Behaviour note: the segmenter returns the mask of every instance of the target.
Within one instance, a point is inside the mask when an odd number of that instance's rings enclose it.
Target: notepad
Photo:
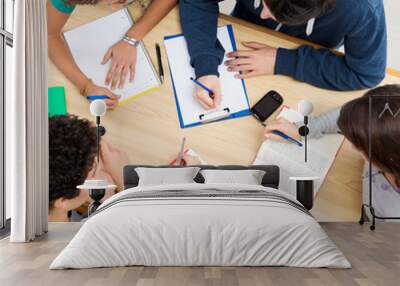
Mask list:
[[[88,77],[92,79],[94,83],[100,86],[105,86],[105,79],[111,63],[111,59],[105,66],[101,64],[103,58],[109,48],[122,39],[126,32],[130,29],[134,22],[130,15],[128,10],[125,8],[109,15],[64,33],[64,37],[77,64],[84,74]],[[137,58],[134,81],[130,83],[128,78],[123,89],[116,88],[113,92],[121,96],[120,100],[120,104],[127,102],[129,100],[152,90],[161,84],[157,73],[142,42],[137,48]]]
[[[250,108],[245,85],[243,80],[234,78],[235,73],[228,71],[226,66],[222,64],[219,68],[222,95],[221,110],[206,111],[197,101],[194,97],[195,85],[189,78],[195,77],[195,72],[193,68],[190,64],[190,57],[187,48],[187,44],[183,35],[165,36],[164,41],[168,57],[169,66],[171,75],[180,124],[181,128],[186,128],[214,121],[235,118],[250,115]],[[224,48],[226,53],[237,50],[233,32],[232,25],[228,25],[218,28],[217,35],[220,42]]]
[[[261,146],[253,164],[256,165],[276,165],[280,167],[280,180],[279,189],[286,191],[293,195],[296,195],[296,182],[288,179],[291,177],[319,177],[320,179],[315,181],[314,186],[315,195],[318,192],[329,171],[344,140],[343,136],[339,134],[325,134],[322,138],[314,139],[308,138],[308,162],[304,163],[304,147],[298,147],[297,145],[282,141],[272,140],[266,140]],[[303,116],[295,110],[284,107],[278,117],[282,117],[291,122],[303,122]]]
[[[67,113],[66,103],[65,92],[65,88],[62,86],[54,86],[48,88],[48,116],[51,117],[55,116],[66,115]]]

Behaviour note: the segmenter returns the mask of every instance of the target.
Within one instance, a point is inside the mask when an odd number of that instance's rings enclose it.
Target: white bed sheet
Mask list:
[[[155,266],[277,266],[351,268],[350,264],[313,217],[289,205],[260,199],[230,198],[177,198],[173,199],[155,199],[126,201],[113,205],[87,220],[73,239],[52,263],[49,269],[109,267],[136,265]],[[216,184],[187,184],[181,185],[137,187],[125,191],[107,200],[102,207],[134,192],[173,190],[203,190],[208,188],[228,191],[239,190],[262,190],[277,193],[294,200],[294,198],[278,190],[256,186]]]

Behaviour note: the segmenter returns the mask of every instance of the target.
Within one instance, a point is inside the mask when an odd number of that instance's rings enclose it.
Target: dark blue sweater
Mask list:
[[[277,58],[275,66],[275,74],[286,75],[321,88],[337,90],[354,90],[373,87],[379,84],[385,75],[387,48],[387,40],[384,8],[382,0],[337,0],[335,8],[316,20],[312,34],[307,37],[306,30],[306,25],[291,27],[283,25],[280,31],[321,45],[327,48],[337,48],[344,45],[345,51],[345,56],[339,56],[327,49],[316,49],[307,45],[303,45],[296,49],[278,49]],[[218,66],[222,63],[224,51],[216,37],[217,21],[219,10],[217,0],[180,0],[180,12],[183,31],[187,41],[192,64],[195,69],[197,77],[213,74],[218,75]],[[258,9],[254,9],[254,0],[238,0],[232,15],[273,29],[279,24],[271,19],[263,20],[259,17],[262,5]],[[251,40],[251,34],[246,40]]]

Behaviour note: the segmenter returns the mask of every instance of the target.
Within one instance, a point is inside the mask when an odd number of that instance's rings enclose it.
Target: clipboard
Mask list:
[[[169,67],[180,126],[182,128],[188,128],[201,125],[208,123],[237,118],[251,115],[250,107],[246,87],[243,79],[234,79],[234,73],[228,72],[226,67],[223,64],[219,66],[222,94],[222,98],[221,109],[208,111],[202,108],[193,96],[195,85],[190,81],[190,77],[194,77],[194,70],[190,63],[190,59],[183,33],[164,37],[164,43],[167,51]],[[237,50],[232,25],[227,25],[218,28],[218,38],[225,49],[225,53]]]

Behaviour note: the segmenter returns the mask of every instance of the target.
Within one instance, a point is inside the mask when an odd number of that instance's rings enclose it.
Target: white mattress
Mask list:
[[[51,264],[50,269],[108,267],[135,265],[156,266],[279,266],[349,268],[350,264],[313,217],[300,209],[278,199],[255,198],[251,196],[203,197],[188,196],[165,198],[122,199],[138,192],[179,190],[192,192],[225,191],[233,192],[251,190],[268,192],[296,202],[294,198],[278,190],[256,186],[236,185],[222,185],[186,184],[180,185],[142,187],[132,188],[110,198],[100,207],[100,211],[86,221],[73,239]]]

